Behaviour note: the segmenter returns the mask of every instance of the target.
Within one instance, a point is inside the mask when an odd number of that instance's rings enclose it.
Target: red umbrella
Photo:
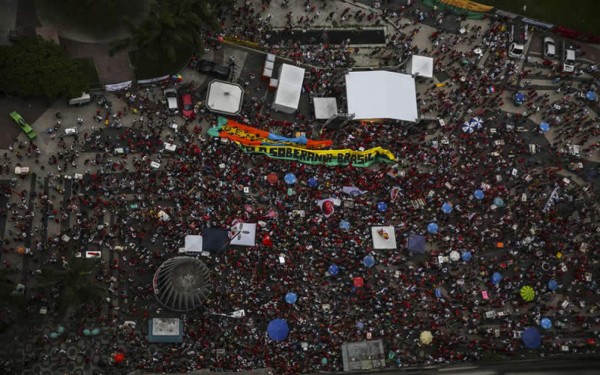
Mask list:
[[[262,240],[263,245],[268,246],[270,246],[269,247],[273,245],[272,241],[269,234],[264,234]]]
[[[361,277],[355,277],[353,280],[354,286],[357,287],[362,287],[364,284],[364,279]]]
[[[115,363],[120,363],[124,361],[125,357],[126,356],[122,353],[118,352],[113,354],[113,359]]]
[[[277,183],[278,179],[278,175],[276,173],[272,172],[267,177],[267,181],[272,185],[276,183]]]

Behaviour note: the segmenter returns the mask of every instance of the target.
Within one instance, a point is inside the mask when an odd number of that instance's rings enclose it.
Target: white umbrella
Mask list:
[[[482,128],[483,126],[483,119],[480,117],[473,117],[475,118],[471,119],[470,124],[472,124],[474,128],[478,130]]]
[[[459,260],[460,259],[460,255],[458,251],[452,250],[449,255],[450,260],[454,261],[455,262]]]
[[[427,345],[431,344],[433,337],[431,332],[429,331],[422,331],[420,335],[420,340],[422,344]]]

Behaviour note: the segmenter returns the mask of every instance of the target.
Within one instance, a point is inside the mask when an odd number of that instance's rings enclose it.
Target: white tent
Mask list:
[[[406,68],[406,73],[416,77],[421,77],[432,78],[433,74],[434,58],[423,56],[417,55],[413,55],[407,63]]]
[[[233,234],[233,237],[231,241],[231,245],[246,246],[256,246],[256,231],[257,223],[238,223],[232,227],[230,233],[230,238]]]
[[[184,251],[187,252],[197,252],[199,253],[203,251],[203,237],[200,235],[186,235],[185,238]]]
[[[305,69],[283,63],[280,69],[278,85],[272,108],[287,113],[294,113],[298,108],[304,77]]]
[[[384,71],[365,71],[363,72],[351,72],[346,75],[346,82],[348,113],[355,115],[354,120],[369,119],[391,119],[414,122],[418,121],[415,81],[413,77],[409,75]]]
[[[214,80],[209,83],[208,88],[206,104],[207,107],[210,111],[218,113],[234,115],[239,113],[242,107],[244,91],[242,87],[238,84],[218,80]]]
[[[396,249],[397,247],[395,232],[394,226],[375,226],[371,228],[373,245],[374,249]],[[387,235],[387,239],[385,238]]]
[[[315,115],[315,119],[328,119],[332,116],[338,113],[338,109],[337,105],[336,98],[332,97],[325,97],[321,98],[315,98],[313,99]]]

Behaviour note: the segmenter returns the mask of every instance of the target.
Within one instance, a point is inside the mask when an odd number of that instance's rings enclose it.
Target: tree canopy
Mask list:
[[[54,43],[37,38],[26,38],[10,46],[0,46],[0,92],[22,96],[44,96],[49,98],[68,97],[76,97],[89,88],[89,84],[84,62],[71,58],[65,49]]]
[[[177,51],[187,46],[190,51],[201,47],[203,29],[216,30],[220,27],[217,21],[218,7],[231,3],[230,1],[208,0],[159,0],[152,8],[148,16],[138,25],[130,25],[133,35],[114,44],[115,50],[131,47],[145,51],[146,56],[153,59],[166,58],[173,62],[177,57]]]

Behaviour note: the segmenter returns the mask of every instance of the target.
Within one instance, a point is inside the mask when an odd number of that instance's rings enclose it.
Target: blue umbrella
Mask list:
[[[89,336],[91,335],[91,331],[90,330],[86,328],[87,329],[83,329],[83,331],[82,331],[84,335],[85,336]]]
[[[297,180],[296,176],[292,173],[289,173],[284,176],[284,180],[286,184],[291,185],[295,184]]]
[[[65,328],[62,326],[58,326],[57,331],[58,334],[61,334],[65,332]]]
[[[387,211],[388,206],[387,205],[385,202],[378,202],[377,206],[377,210],[380,212],[384,212]]]
[[[373,256],[369,255],[368,255],[364,257],[363,262],[364,265],[369,268],[373,267],[375,264],[375,260]]]
[[[356,328],[360,330],[364,328],[364,323],[360,322],[357,322],[356,324]]]
[[[50,332],[48,336],[52,339],[54,339],[58,338],[59,334],[55,332]]]
[[[472,259],[472,253],[468,251],[467,251],[462,254],[462,260],[466,262]]]
[[[493,204],[498,207],[503,207],[505,204],[502,198],[497,197],[493,199]]]
[[[496,285],[500,283],[503,278],[502,274],[501,274],[498,272],[494,272],[491,278],[492,284]]]
[[[517,92],[514,96],[514,98],[515,104],[520,105],[525,101],[525,96],[523,93],[519,92]]]
[[[540,322],[540,326],[545,329],[550,329],[552,326],[552,321],[548,318],[542,318]]]
[[[438,225],[436,223],[432,222],[433,223],[429,223],[427,227],[427,231],[432,234],[436,234],[438,231]]]
[[[476,199],[481,200],[483,199],[485,195],[483,191],[480,189],[478,189],[474,191],[473,195]]]
[[[341,220],[339,224],[339,228],[343,230],[349,230],[350,228],[350,224],[349,222],[345,220]]]
[[[333,276],[336,276],[339,272],[339,267],[337,265],[333,264],[331,264],[328,269],[329,274]]]
[[[282,341],[286,339],[289,333],[289,327],[286,321],[282,319],[273,319],[268,325],[267,329],[267,333],[272,340],[277,341]]]
[[[593,91],[588,91],[586,94],[586,98],[590,101],[595,101],[597,98],[597,94]]]
[[[472,134],[475,130],[475,124],[473,124],[469,122],[464,122],[462,126],[463,133],[464,132],[468,134]]]
[[[438,288],[436,288],[435,291],[435,296],[438,298],[442,298],[442,293],[440,289]]]
[[[317,178],[313,177],[310,177],[308,181],[308,186],[312,188],[313,188],[317,187],[319,183],[318,182]]]
[[[91,331],[91,335],[95,336],[96,335],[100,334],[101,331],[100,328],[95,328]]]
[[[287,293],[285,297],[285,301],[289,304],[295,304],[298,298],[296,293],[290,292],[288,293]]]
[[[441,209],[442,209],[443,212],[447,214],[451,213],[453,209],[452,205],[449,203],[447,202],[443,204]]]
[[[550,280],[548,283],[548,287],[550,291],[554,291],[554,290],[558,289],[558,284],[556,280]]]
[[[550,127],[550,125],[546,122],[541,122],[539,126],[540,130],[545,133],[545,132],[549,131]]]
[[[522,340],[525,346],[530,349],[536,349],[540,347],[541,345],[541,335],[538,329],[534,327],[530,327],[524,330],[522,334]]]

